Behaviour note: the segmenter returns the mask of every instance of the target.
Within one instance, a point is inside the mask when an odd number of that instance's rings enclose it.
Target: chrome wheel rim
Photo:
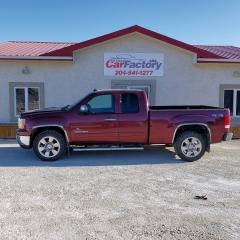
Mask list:
[[[40,154],[44,157],[48,158],[52,158],[56,156],[60,151],[60,144],[58,140],[54,137],[50,136],[46,136],[41,139],[38,144],[38,150]]]
[[[183,154],[187,157],[192,158],[197,156],[201,153],[202,149],[202,144],[201,142],[198,138],[194,137],[188,137],[182,142],[181,146],[181,150]]]

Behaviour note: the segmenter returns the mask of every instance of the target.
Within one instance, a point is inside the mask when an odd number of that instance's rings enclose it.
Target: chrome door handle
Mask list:
[[[111,118],[107,118],[105,119],[104,120],[104,121],[109,122],[116,121],[118,119]]]

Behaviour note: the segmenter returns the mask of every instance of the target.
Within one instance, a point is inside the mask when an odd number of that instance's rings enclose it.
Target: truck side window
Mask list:
[[[136,94],[132,93],[123,93],[121,96],[121,107],[122,113],[135,113],[139,112],[139,107],[138,96]]]
[[[115,105],[114,96],[110,94],[101,94],[103,95],[99,95],[92,98],[87,104],[91,113],[114,113],[115,111]]]

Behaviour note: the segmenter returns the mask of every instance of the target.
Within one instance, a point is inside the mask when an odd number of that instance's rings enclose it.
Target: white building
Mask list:
[[[148,92],[150,104],[155,105],[207,105],[224,107],[230,107],[232,114],[232,125],[240,127],[240,48],[229,46],[196,46],[190,45],[138,26],[134,26],[86,41],[78,43],[34,42],[8,42],[0,43],[0,124],[4,126],[16,123],[18,112],[47,107],[58,106],[69,104],[81,98],[94,89],[125,88],[140,88]]]

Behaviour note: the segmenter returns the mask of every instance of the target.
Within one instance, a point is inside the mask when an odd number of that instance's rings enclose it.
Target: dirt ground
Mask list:
[[[155,147],[144,151],[110,152],[98,152],[72,153],[70,156],[53,163],[45,163],[38,160],[31,151],[21,149],[12,141],[0,141],[0,239],[105,239],[109,240],[128,239],[200,239],[204,240],[219,239],[240,239],[240,139],[229,142],[213,145],[211,153],[204,156],[201,160],[191,163],[185,162],[176,158],[172,148]],[[207,200],[197,200],[193,197],[207,193]]]

